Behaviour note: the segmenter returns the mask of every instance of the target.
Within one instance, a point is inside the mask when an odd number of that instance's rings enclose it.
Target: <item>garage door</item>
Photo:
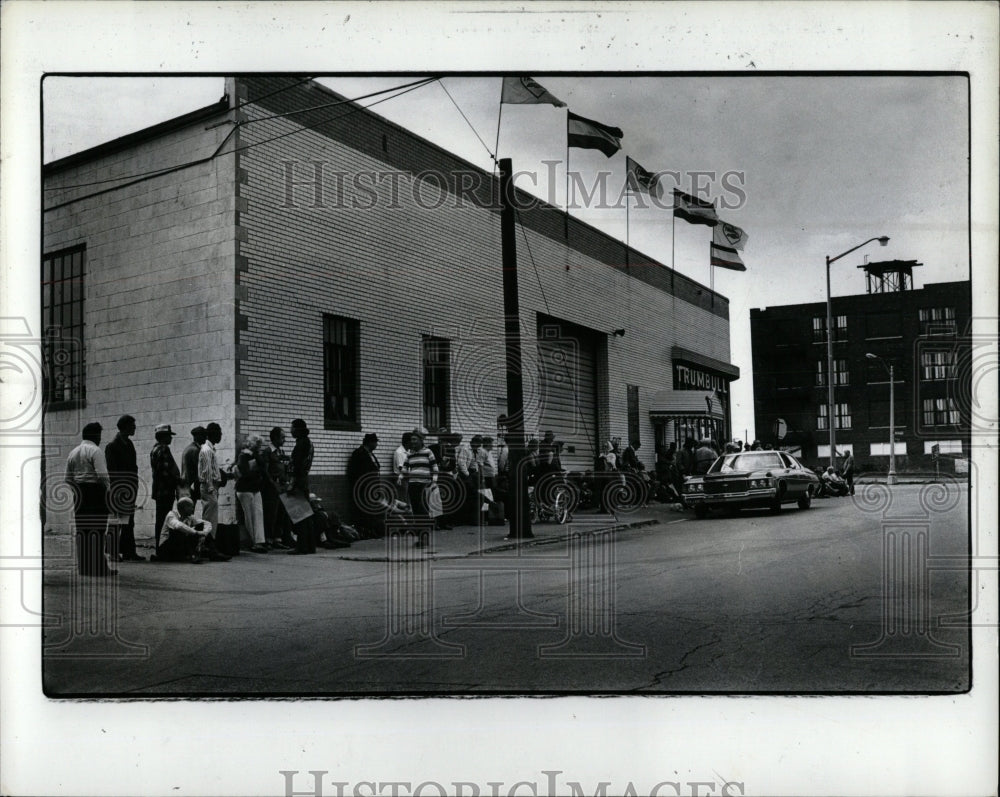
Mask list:
[[[564,442],[562,461],[564,468],[577,471],[591,469],[596,452],[597,428],[596,354],[599,337],[595,332],[573,324],[546,316],[538,315],[539,384],[541,395],[539,438],[545,430],[553,430],[556,439]]]

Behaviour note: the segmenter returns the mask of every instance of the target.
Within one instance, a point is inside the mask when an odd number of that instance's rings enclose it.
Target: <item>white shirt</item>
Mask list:
[[[212,532],[212,524],[207,521],[200,521],[192,515],[183,517],[177,509],[172,509],[167,513],[161,533],[160,545],[164,545],[172,533],[182,535],[193,535],[204,536]],[[193,525],[200,522],[204,524],[202,530],[197,530]]]
[[[409,452],[407,448],[401,445],[393,452],[393,462],[392,466],[394,475],[399,476],[404,474]]]
[[[199,455],[198,476],[201,483],[203,492],[214,492],[217,486],[221,485],[222,480],[220,471],[217,460],[215,447],[210,441],[206,441],[201,448]]]
[[[70,483],[79,484],[88,483],[93,484],[102,483],[110,489],[110,482],[105,455],[98,445],[88,440],[84,440],[68,455],[65,480]]]

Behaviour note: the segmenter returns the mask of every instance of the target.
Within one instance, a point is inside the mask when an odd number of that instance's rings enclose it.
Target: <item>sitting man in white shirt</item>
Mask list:
[[[201,563],[206,557],[212,561],[227,561],[231,558],[222,554],[216,550],[212,533],[212,523],[194,518],[194,503],[189,497],[182,497],[177,501],[176,508],[168,512],[161,533],[160,547],[156,556],[156,561],[188,561],[192,563]]]

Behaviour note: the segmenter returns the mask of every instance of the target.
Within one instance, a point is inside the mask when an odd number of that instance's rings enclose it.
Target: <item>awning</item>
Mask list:
[[[707,369],[726,376],[731,380],[737,380],[740,376],[740,369],[736,366],[678,346],[673,346],[671,350],[671,356],[674,361],[684,361]]]
[[[706,416],[714,418],[723,419],[725,414],[723,406],[715,394],[699,391],[666,389],[658,392],[654,395],[650,405],[649,413],[651,417]],[[709,413],[709,402],[712,408]]]

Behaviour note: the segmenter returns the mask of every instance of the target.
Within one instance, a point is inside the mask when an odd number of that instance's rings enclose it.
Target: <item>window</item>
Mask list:
[[[940,381],[954,378],[955,358],[955,351],[921,351],[921,358],[922,380],[927,381]]]
[[[924,399],[922,403],[923,415],[923,426],[959,425],[959,412],[954,400],[950,398],[937,398],[935,399]]]
[[[870,456],[884,456],[888,457],[892,452],[892,447],[891,443],[872,443],[870,446]],[[907,452],[907,447],[905,441],[897,440],[895,444],[895,456],[904,456]]]
[[[833,385],[849,385],[849,371],[846,359],[833,359],[833,372],[834,376]],[[826,359],[817,361],[816,374],[816,386],[825,386]]]
[[[924,441],[924,454],[929,455],[934,453],[933,448],[937,445],[939,454],[962,454],[962,444],[961,440],[940,440],[936,441]]]
[[[422,343],[423,371],[424,386],[423,419],[424,426],[431,432],[449,425],[450,373],[450,349],[448,340],[434,337],[424,336]]]
[[[833,317],[834,335],[834,342],[847,340],[847,315],[838,315]],[[813,317],[813,342],[825,342],[826,316]]]
[[[337,316],[324,316],[324,428],[356,430],[359,426],[359,374],[360,350],[359,321]]]
[[[42,315],[44,371],[44,401],[50,404],[85,400],[84,341],[84,282],[85,246],[80,246],[43,256],[42,264]]]
[[[955,334],[955,312],[954,307],[940,307],[936,308],[922,308],[918,310],[919,317],[920,335]]]
[[[838,440],[836,444],[836,454],[837,458],[844,458],[848,452],[853,453],[853,443],[842,443]],[[817,459],[821,461],[829,460],[830,452],[830,445],[817,445]]]
[[[628,439],[630,444],[634,447],[640,446],[640,423],[639,400],[639,388],[635,385],[627,385],[627,404],[628,426]]]
[[[835,409],[835,429],[851,429],[851,416],[850,405],[846,403],[838,403],[834,405]],[[828,430],[828,406],[824,404],[819,406],[817,418],[817,430]]]

